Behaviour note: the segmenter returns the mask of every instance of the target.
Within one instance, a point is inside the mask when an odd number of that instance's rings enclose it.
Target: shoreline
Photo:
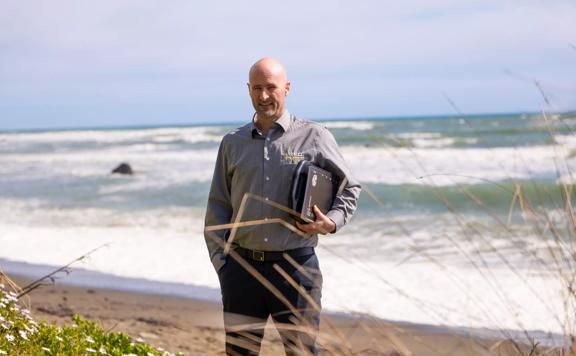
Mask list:
[[[78,314],[85,318],[97,321],[106,330],[126,333],[135,339],[142,339],[154,346],[172,352],[182,352],[188,355],[224,355],[224,338],[221,305],[211,302],[178,297],[136,293],[99,288],[79,287],[61,284],[43,286],[31,292],[28,298],[23,299],[25,304],[30,304],[33,317],[37,320],[62,325],[70,322],[73,315]],[[441,332],[437,329],[415,325],[401,325],[392,323],[356,320],[352,317],[325,315],[321,327],[321,332],[318,342],[329,350],[339,350],[345,340],[350,343],[350,349],[355,353],[393,355],[394,350],[401,351],[403,346],[417,355],[444,355],[449,349],[455,355],[467,355],[482,354],[481,350],[490,346],[485,340]],[[269,320],[262,347],[262,355],[277,355],[283,353],[279,335],[271,327]],[[19,286],[30,281],[20,276],[13,276],[12,278]],[[334,327],[327,327],[328,323]]]
[[[109,276],[100,273],[74,268],[73,272],[56,280],[55,284],[43,286],[31,292],[28,298],[23,299],[29,302],[33,317],[56,324],[70,323],[72,315],[79,314],[83,317],[97,321],[107,330],[124,332],[135,339],[140,338],[153,345],[172,352],[183,352],[190,355],[203,354],[216,355],[224,353],[224,337],[221,304],[209,298],[205,299],[190,297],[200,290],[206,296],[219,295],[219,291],[205,287],[186,286],[175,284]],[[489,348],[499,342],[502,355],[516,354],[509,342],[500,343],[499,332],[493,330],[456,328],[377,319],[367,315],[327,311],[323,311],[319,344],[333,351],[342,349],[342,345],[348,343],[350,352],[392,355],[395,350],[401,354],[426,355],[476,355],[487,354]],[[46,269],[55,270],[52,266],[40,266],[0,259],[2,270],[21,287],[46,274]],[[269,321],[262,349],[262,355],[274,355],[283,353],[279,336]],[[97,284],[108,279],[108,285]],[[110,278],[115,279],[114,283],[110,283]]]

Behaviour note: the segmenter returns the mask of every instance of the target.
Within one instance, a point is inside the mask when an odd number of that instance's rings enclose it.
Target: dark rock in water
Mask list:
[[[122,163],[113,169],[111,173],[113,174],[117,174],[130,175],[134,174],[134,173],[130,165],[126,163]]]

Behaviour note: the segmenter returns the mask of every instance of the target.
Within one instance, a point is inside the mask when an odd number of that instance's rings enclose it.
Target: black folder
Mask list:
[[[315,165],[308,161],[300,161],[296,168],[292,184],[292,208],[300,214],[295,218],[301,222],[313,220],[316,218],[312,206],[317,205],[320,210],[325,214],[330,210],[334,199],[337,188],[337,177],[330,172]]]

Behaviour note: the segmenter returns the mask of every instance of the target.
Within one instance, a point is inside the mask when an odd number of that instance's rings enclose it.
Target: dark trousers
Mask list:
[[[280,335],[287,355],[317,354],[316,339],[319,328],[322,278],[316,254],[292,258],[302,268],[298,268],[286,260],[267,262],[254,261],[249,259],[242,259],[273,286],[272,289],[256,277],[231,255],[227,256],[227,262],[219,272],[224,312],[224,321],[226,332],[226,355],[255,355],[259,353],[265,325],[270,315]],[[286,279],[278,269],[283,270],[290,277]]]

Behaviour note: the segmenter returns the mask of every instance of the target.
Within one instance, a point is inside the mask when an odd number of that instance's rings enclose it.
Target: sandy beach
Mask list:
[[[171,352],[182,352],[189,355],[224,355],[224,338],[221,305],[198,300],[103,289],[69,286],[58,283],[41,287],[31,292],[24,302],[28,303],[36,319],[58,324],[69,323],[74,314],[97,321],[107,330],[123,332]],[[518,355],[510,345],[493,340],[469,337],[452,330],[439,327],[389,322],[350,315],[339,315],[323,314],[319,344],[326,350],[321,354],[361,355]],[[284,355],[278,335],[273,328],[267,327],[261,355]],[[12,276],[15,282],[22,286],[30,281],[25,278]]]

